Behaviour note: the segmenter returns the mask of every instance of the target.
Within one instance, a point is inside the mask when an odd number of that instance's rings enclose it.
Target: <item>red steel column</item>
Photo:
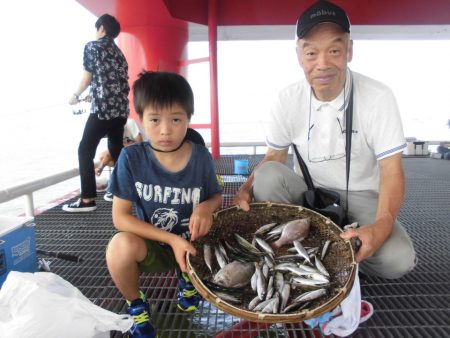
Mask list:
[[[217,69],[217,0],[208,0],[208,34],[209,46],[210,68],[210,89],[211,121],[211,145],[212,157],[219,160],[220,156],[219,127],[218,106],[218,92]]]
[[[164,71],[181,73],[180,60],[184,60],[184,54],[186,46],[188,42],[188,23],[185,21],[174,19],[170,14],[163,0],[133,0],[133,5],[128,1],[118,1],[117,6],[118,19],[121,21],[122,31],[119,37],[119,44],[127,59],[129,67],[129,81],[131,86],[137,78],[138,74],[143,70]],[[131,112],[133,117],[135,117],[134,107],[130,104]],[[132,93],[130,92],[130,103],[132,102]]]

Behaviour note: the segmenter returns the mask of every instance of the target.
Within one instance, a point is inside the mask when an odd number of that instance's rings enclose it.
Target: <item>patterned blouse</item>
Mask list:
[[[129,105],[128,94],[130,89],[128,82],[128,64],[122,52],[114,42],[112,38],[106,36],[94,41],[88,42],[85,47],[83,61],[84,69],[92,74],[92,79],[90,89],[90,94],[93,98],[91,108],[91,113],[96,114],[100,120],[109,120],[115,118],[122,117],[127,118],[129,113]]]

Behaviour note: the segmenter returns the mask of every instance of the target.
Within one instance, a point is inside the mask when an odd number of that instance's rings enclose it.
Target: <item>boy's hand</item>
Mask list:
[[[177,236],[175,236],[173,240],[169,243],[171,246],[175,256],[175,258],[182,272],[187,272],[186,253],[188,252],[191,254],[195,256],[196,254],[196,250],[193,246],[193,245],[181,237]]]
[[[191,236],[190,237],[191,241],[194,241],[199,238],[205,235],[210,231],[213,221],[212,214],[209,208],[201,203],[194,209],[192,214],[190,218],[189,227],[190,232]]]

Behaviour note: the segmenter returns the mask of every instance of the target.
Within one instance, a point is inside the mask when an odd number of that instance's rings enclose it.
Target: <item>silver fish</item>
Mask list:
[[[240,245],[245,249],[250,252],[259,254],[262,252],[244,238],[238,234],[236,233],[234,233],[234,235],[239,245]]]
[[[262,226],[256,230],[255,235],[263,235],[269,231],[277,225],[277,224],[275,221],[274,223],[270,223]]]
[[[282,289],[280,293],[281,295],[281,300],[280,311],[283,311],[285,308],[289,299],[291,289],[290,285],[286,283],[287,284],[284,284]]]
[[[280,297],[277,293],[271,300],[261,311],[263,313],[271,313],[275,314],[279,312]]]
[[[266,299],[272,298],[273,295],[275,291],[274,284],[274,277],[272,274],[269,278],[269,280],[267,286],[267,292]]]
[[[283,230],[287,225],[289,223],[285,223],[281,224],[272,229],[268,234],[269,235],[281,235],[281,234]]]
[[[230,262],[230,259],[229,258],[226,250],[222,244],[222,243],[219,242],[217,246],[221,253],[223,258],[224,258],[225,262],[228,263]]]
[[[329,283],[329,278],[326,276],[320,273],[314,273],[310,275],[309,274],[309,278],[313,279],[314,280],[321,281],[325,283]]]
[[[311,277],[316,275],[320,275],[322,278],[322,274],[321,276],[318,271],[312,271],[300,268],[301,267],[292,267],[288,266],[290,267],[286,267],[287,271],[288,271],[292,274],[302,277]],[[318,280],[319,280],[319,278],[317,278]],[[320,277],[320,281],[321,279]]]
[[[277,291],[282,292],[283,286],[284,288],[285,282],[284,277],[282,273],[278,271],[276,271],[274,277],[275,281],[274,279],[275,289],[276,287]]]
[[[207,266],[212,273],[212,251],[210,245],[206,244],[205,243],[203,247],[204,251],[204,259]]]
[[[314,256],[315,260],[315,265],[319,272],[327,277],[331,277],[330,276],[328,272],[323,264],[319,258],[316,255]]]
[[[298,266],[293,262],[283,262],[285,263],[280,263],[274,266],[273,269],[273,270],[278,271],[282,271],[286,272],[290,271],[291,268],[297,268]]]
[[[267,287],[266,280],[259,265],[260,264],[255,263],[255,267],[257,276],[257,293],[260,299],[264,301],[265,297],[267,291]]]
[[[267,305],[274,300],[273,299],[272,297],[271,299],[269,299],[262,301],[257,305],[255,307],[253,310],[253,311],[258,312],[263,310],[266,306]]]
[[[308,254],[301,243],[299,241],[295,240],[294,239],[293,243],[296,249],[300,256],[301,256],[311,264],[312,264],[310,258]]]
[[[306,249],[307,252],[309,256],[311,256],[317,254],[319,251],[319,247],[312,247],[314,248],[310,248]]]
[[[323,260],[328,251],[329,245],[330,247],[331,240],[326,240],[322,249],[321,256],[321,260]]]
[[[254,264],[250,263],[245,263],[237,261],[232,261],[234,262],[229,263],[219,270],[213,279],[214,283],[224,286],[229,287],[241,287],[247,285],[250,281],[252,276],[255,271]]]
[[[268,265],[267,264],[263,264],[262,267],[262,272],[266,280],[267,278],[268,280],[269,274],[269,270],[270,270]]]
[[[293,300],[293,302],[302,302],[314,300],[323,296],[326,294],[326,289],[322,288],[320,289],[315,290],[307,292],[306,292],[300,295]]]
[[[329,284],[329,282],[325,282],[322,280],[318,280],[310,278],[296,277],[292,277],[291,279],[291,283],[295,285],[306,286],[319,287],[324,286]]]
[[[311,302],[293,302],[283,310],[282,309],[282,313],[287,313],[293,310],[295,310],[299,311],[308,307],[310,303]]]
[[[300,258],[294,246],[293,250],[294,249],[296,253],[297,254],[291,254],[279,256],[276,257],[276,259],[278,262],[285,261],[289,261],[293,262],[301,260],[301,256]]]
[[[257,277],[258,279],[257,275],[256,270],[255,272],[252,276],[251,281],[251,287],[254,292],[257,292]]]
[[[319,251],[319,247],[308,247],[304,246],[305,249],[308,254],[311,255],[313,253],[317,253]],[[292,247],[287,250],[289,252],[296,252],[296,251],[295,247]]]
[[[288,222],[282,231],[280,238],[276,241],[272,243],[274,248],[279,248],[284,245],[289,244],[296,240],[296,241],[300,241],[307,237],[309,233],[310,225],[310,218],[306,218],[302,219],[298,219]]]
[[[300,269],[308,271],[313,273],[316,272],[320,272],[315,268],[305,264],[298,264],[298,266]]]
[[[262,249],[268,253],[273,257],[275,254],[272,248],[267,242],[260,238],[256,237],[255,238],[255,239],[257,243]]]
[[[265,263],[268,267],[272,269],[274,267],[275,263],[273,259],[270,255],[265,255],[264,258]]]
[[[257,296],[253,298],[250,302],[248,306],[248,308],[250,311],[254,310],[255,307],[260,303],[261,303],[261,300],[258,295]]]
[[[222,292],[218,291],[215,291],[215,295],[224,300],[228,302],[234,303],[237,304],[242,302],[242,299],[239,298],[234,296],[227,293]]]
[[[227,264],[227,262],[223,256],[222,253],[218,247],[214,247],[214,251],[216,259],[221,269],[222,268]]]

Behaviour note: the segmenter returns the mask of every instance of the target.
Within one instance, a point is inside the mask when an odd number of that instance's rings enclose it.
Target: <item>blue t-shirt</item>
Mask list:
[[[191,142],[192,150],[191,156],[185,168],[177,172],[171,172],[164,168],[155,157],[153,151],[148,142],[142,142],[123,148],[111,177],[110,188],[112,194],[122,199],[130,201],[135,205],[138,218],[161,229],[181,236],[186,239],[189,233],[189,219],[194,208],[200,203],[210,198],[212,195],[222,193],[222,190],[218,183],[211,155],[205,147]]]

